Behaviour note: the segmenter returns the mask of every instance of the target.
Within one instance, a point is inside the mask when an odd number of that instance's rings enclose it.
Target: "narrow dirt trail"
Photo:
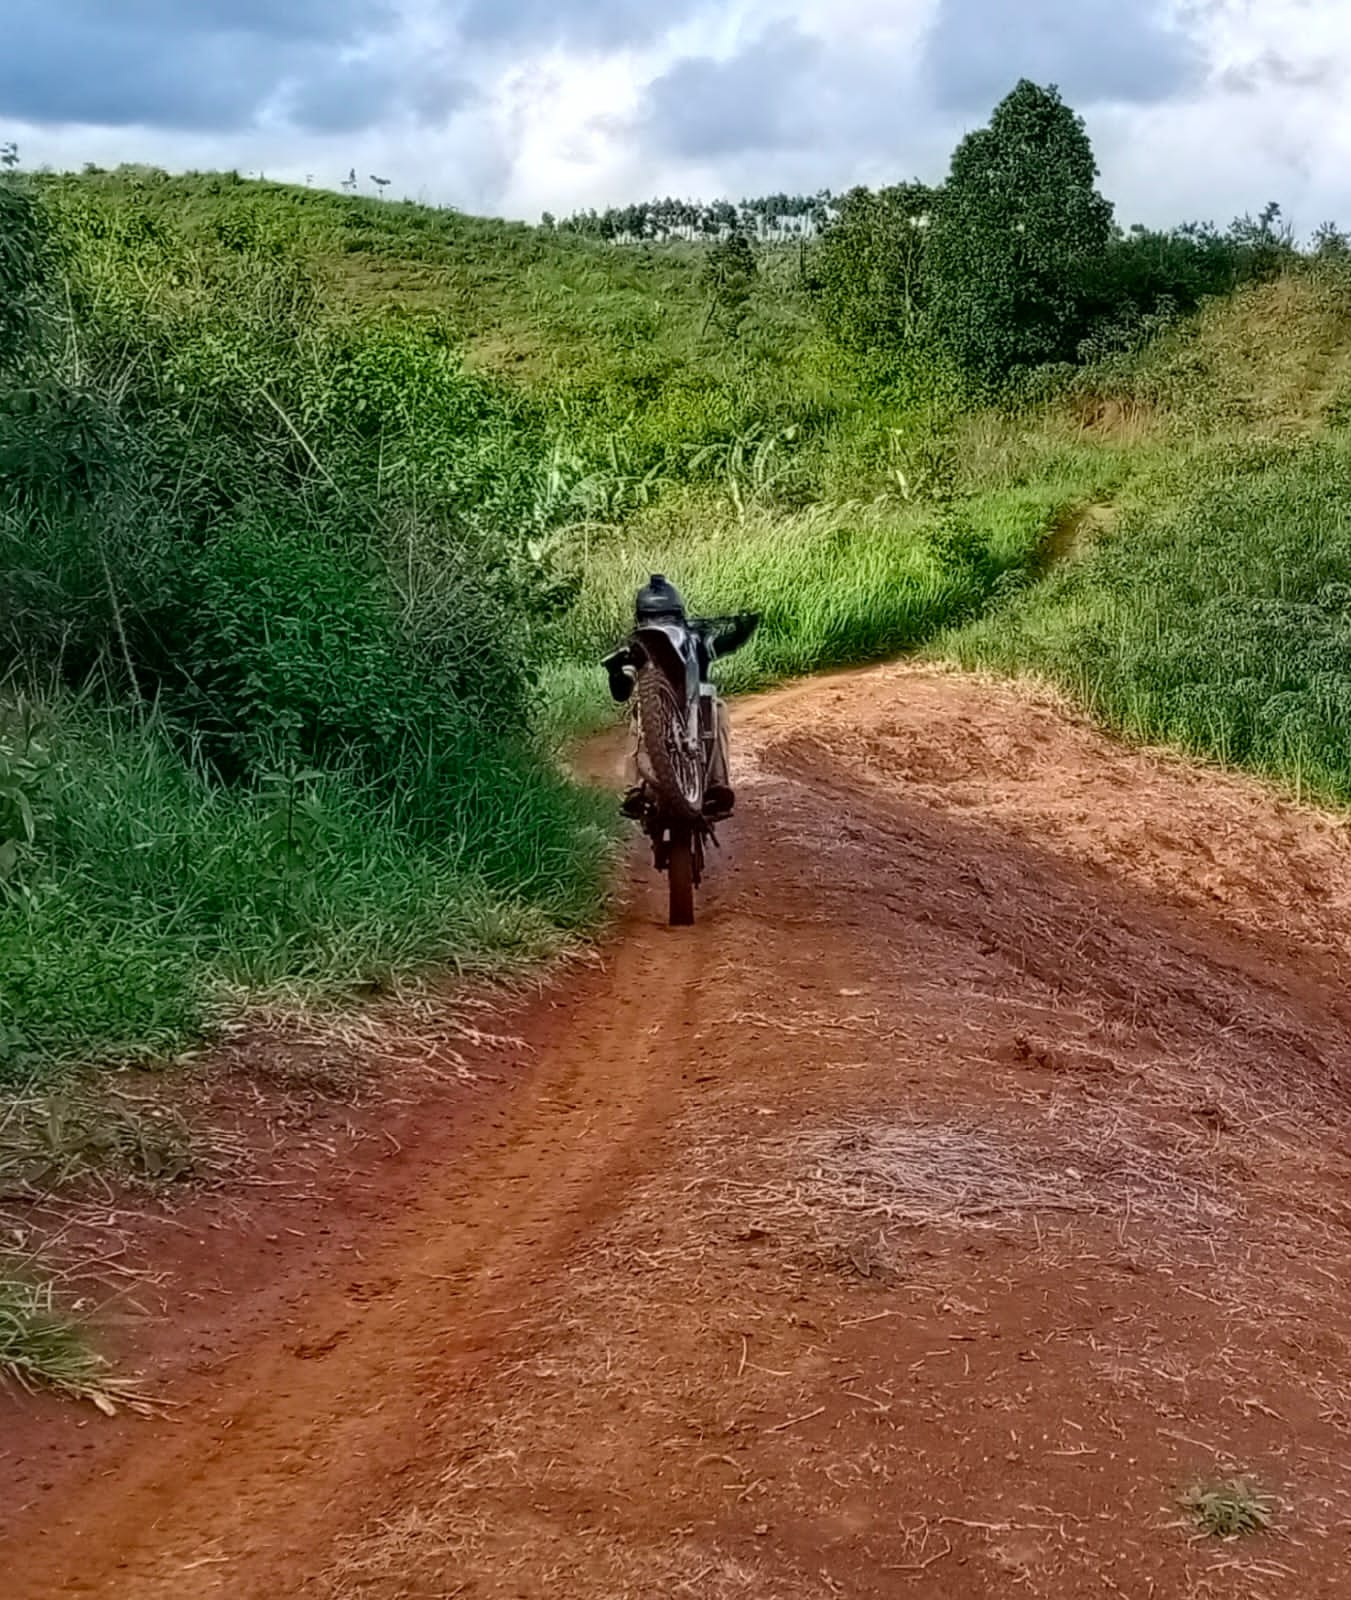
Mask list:
[[[661,926],[661,885],[636,861],[621,924],[597,968],[559,980],[509,1022],[530,1048],[498,1095],[452,1131],[434,1093],[401,1125],[402,1201],[366,1229],[342,1272],[293,1247],[279,1306],[173,1383],[173,1420],[131,1420],[84,1458],[73,1438],[0,1525],[7,1600],[537,1597],[934,1597],[1317,1597],[1343,1595],[1351,1534],[1351,1009],[1342,976],[1351,946],[1351,844],[1343,827],[1244,782],[1117,746],[1028,690],[891,666],[800,685],[741,707],[735,725],[742,800],[691,931]],[[1270,1497],[1272,1530],[1237,1544],[1194,1540],[1177,1502],[1190,1485],[1237,1476]],[[589,764],[603,778],[614,750],[600,743]]]

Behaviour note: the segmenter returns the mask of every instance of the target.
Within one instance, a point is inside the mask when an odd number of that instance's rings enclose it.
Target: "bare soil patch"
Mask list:
[[[462,1071],[389,1073],[391,1106],[363,1106],[294,1202],[281,1190],[255,1195],[231,1224],[218,1197],[176,1220],[248,1264],[194,1313],[188,1249],[159,1256],[170,1320],[128,1339],[175,1408],[166,1416],[99,1420],[45,1412],[4,1433],[6,1568],[15,1600],[71,1595],[369,1600],[523,1597],[1000,1597],[1339,1597],[1351,1527],[1351,1097],[1351,1009],[1341,977],[1351,933],[1351,845],[1339,820],[1285,804],[1256,785],[1115,745],[1037,693],[935,672],[890,667],[790,689],[739,708],[742,801],[692,931],[662,927],[660,887],[636,861],[624,919],[598,967],[567,972],[455,1049]]]

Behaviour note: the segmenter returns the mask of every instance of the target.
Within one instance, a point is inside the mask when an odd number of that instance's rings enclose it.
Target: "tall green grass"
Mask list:
[[[171,1052],[205,1028],[244,993],[325,997],[434,961],[477,970],[541,954],[567,929],[586,926],[596,912],[611,830],[598,801],[569,787],[540,760],[487,745],[459,752],[469,769],[458,787],[440,786],[443,810],[436,827],[409,827],[406,798],[349,769],[279,771],[247,786],[224,786],[204,762],[184,759],[169,726],[67,705],[43,738],[41,776],[30,784],[32,828],[11,833],[16,845],[0,898],[0,1080],[20,1081],[90,1057],[117,1060]],[[20,740],[13,728],[0,745],[14,755]]]
[[[1277,778],[1298,792],[1344,803],[1351,801],[1351,442],[1342,436],[1210,451],[1171,473],[1155,502],[1130,509],[1085,561],[1059,570],[1045,584],[947,640],[943,647],[963,665],[1039,673],[1061,685],[1103,721],[1131,737],[1164,743]]]
[[[599,725],[610,715],[598,659],[622,639],[631,625],[634,593],[652,572],[662,571],[680,588],[692,613],[711,615],[748,610],[760,612],[762,623],[750,643],[716,670],[723,688],[738,693],[827,667],[874,661],[906,650],[931,637],[940,627],[972,614],[1032,559],[1057,505],[1053,493],[1021,490],[936,508],[890,504],[820,506],[797,512],[756,511],[739,519],[727,505],[678,503],[589,538],[563,558],[578,580],[575,600],[550,637],[556,664],[544,676],[550,719],[555,730]]]

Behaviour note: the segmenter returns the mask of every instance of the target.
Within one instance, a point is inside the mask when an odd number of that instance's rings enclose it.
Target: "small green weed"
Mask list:
[[[1271,1526],[1272,1506],[1269,1499],[1243,1480],[1229,1480],[1212,1484],[1201,1483],[1191,1486],[1180,1498],[1179,1504],[1195,1521],[1201,1533],[1207,1536],[1228,1539],[1265,1531]]]
[[[0,895],[22,896],[25,891],[21,869],[24,856],[33,845],[41,822],[45,821],[43,803],[51,760],[33,716],[32,707],[25,702],[16,707],[9,729],[0,724]]]

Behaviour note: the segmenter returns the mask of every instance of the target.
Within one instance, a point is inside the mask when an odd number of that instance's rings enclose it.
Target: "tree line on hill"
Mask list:
[[[804,241],[803,275],[830,335],[867,365],[885,367],[909,356],[943,354],[976,388],[992,389],[1030,371],[1087,361],[1130,348],[1206,298],[1279,273],[1300,254],[1276,203],[1227,226],[1193,222],[1170,229],[1121,228],[1097,186],[1098,166],[1083,122],[1055,89],[1022,80],[996,108],[988,125],[963,138],[941,185],[912,181],[883,187],[708,204],[667,199],[573,216],[551,226],[622,245],[680,239],[712,241],[703,281],[710,295],[709,320],[734,333],[744,320],[757,270],[752,244]],[[1348,255],[1348,235],[1326,222],[1313,234],[1311,252],[1320,257]]]
[[[717,240],[736,233],[767,243],[783,243],[816,237],[838,215],[836,198],[827,188],[811,195],[777,193],[733,202],[726,199],[704,202],[666,197],[598,211],[591,209],[558,219],[546,211],[541,221],[545,227],[619,244],[654,242]]]
[[[1221,230],[1210,223],[1187,223],[1172,229],[1120,228],[1097,186],[1098,168],[1084,124],[1054,89],[1023,81],[997,106],[988,125],[967,135],[955,150],[947,179],[936,187],[917,182],[847,192],[812,256],[812,286],[835,337],[861,355],[884,357],[918,346],[941,350],[978,386],[995,387],[1023,371],[1088,361],[1130,347],[1206,298],[1279,273],[1297,254],[1292,232],[1275,202]],[[1327,223],[1314,236],[1317,252],[1346,252],[1346,238]]]

